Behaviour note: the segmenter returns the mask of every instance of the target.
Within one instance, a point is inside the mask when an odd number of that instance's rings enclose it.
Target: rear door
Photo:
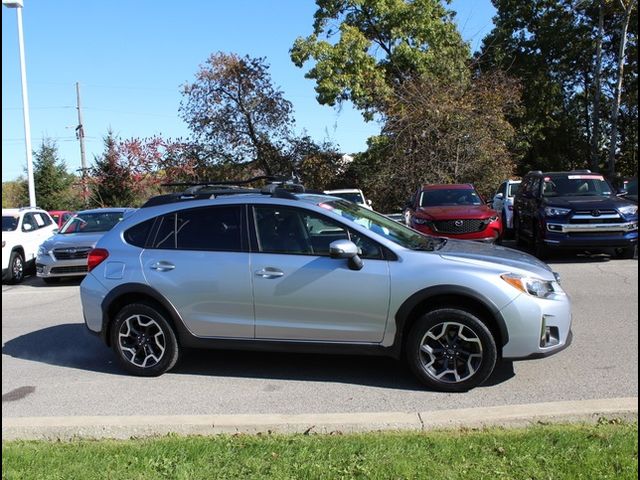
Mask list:
[[[388,264],[379,245],[327,217],[306,209],[269,205],[253,207],[252,213],[255,253],[251,253],[251,266],[255,304],[256,338],[311,341],[354,342],[380,342],[384,334],[388,315],[390,287],[390,278]],[[361,247],[365,267],[358,271],[348,269],[347,260],[329,258],[329,244],[335,240],[348,238]]]
[[[165,215],[158,219],[149,247],[143,251],[141,258],[144,274],[149,285],[161,293],[177,309],[190,332],[203,337],[252,338],[254,331],[253,300],[246,233],[244,226],[245,207],[233,205],[192,208]]]

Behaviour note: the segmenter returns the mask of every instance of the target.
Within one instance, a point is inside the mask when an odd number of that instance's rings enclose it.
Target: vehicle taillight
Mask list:
[[[109,256],[109,252],[105,249],[99,248],[95,248],[89,252],[88,259],[88,272],[92,271],[96,267],[101,263]]]

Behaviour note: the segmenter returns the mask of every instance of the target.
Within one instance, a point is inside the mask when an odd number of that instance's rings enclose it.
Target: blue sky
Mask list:
[[[192,80],[198,68],[212,52],[222,51],[267,58],[273,80],[293,104],[297,130],[305,130],[317,141],[328,139],[339,145],[342,152],[351,153],[365,150],[367,138],[380,130],[377,124],[364,122],[359,112],[346,105],[340,109],[319,105],[315,99],[314,82],[303,78],[307,68],[298,69],[290,61],[288,52],[296,37],[310,34],[316,3],[312,0],[182,0],[132,0],[116,2],[109,0],[24,0],[23,18],[32,143],[35,150],[45,136],[56,141],[60,155],[71,171],[80,167],[80,148],[74,132],[77,121],[75,83],[80,82],[88,164],[103,150],[102,138],[110,127],[122,138],[146,137],[158,134],[172,138],[188,136],[188,130],[178,115],[181,85]],[[2,7],[2,181],[10,180],[24,174],[25,159],[16,11]],[[449,7],[456,12],[460,31],[475,51],[492,26],[491,19],[495,12],[489,0],[454,0]]]

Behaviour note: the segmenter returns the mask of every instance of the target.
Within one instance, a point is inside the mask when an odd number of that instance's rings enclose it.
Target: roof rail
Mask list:
[[[269,176],[259,176],[244,180],[190,182],[184,182],[161,184],[165,187],[188,187],[182,192],[160,195],[150,198],[141,208],[184,201],[208,199],[215,198],[222,195],[257,193],[271,196],[275,198],[296,199],[295,193],[302,193],[306,190],[296,177],[289,178]],[[267,179],[268,184],[261,188],[241,187],[245,185]]]
[[[587,169],[575,169],[571,171],[575,173],[592,173],[591,170]]]

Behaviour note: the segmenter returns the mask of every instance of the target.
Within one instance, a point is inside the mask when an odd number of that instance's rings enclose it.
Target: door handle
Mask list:
[[[265,267],[267,268],[260,269],[255,272],[255,275],[264,278],[276,278],[284,276],[284,272],[278,269],[271,267]]]
[[[160,261],[150,266],[151,270],[161,271],[159,272],[169,271],[175,269],[175,265],[169,262],[164,261]]]

